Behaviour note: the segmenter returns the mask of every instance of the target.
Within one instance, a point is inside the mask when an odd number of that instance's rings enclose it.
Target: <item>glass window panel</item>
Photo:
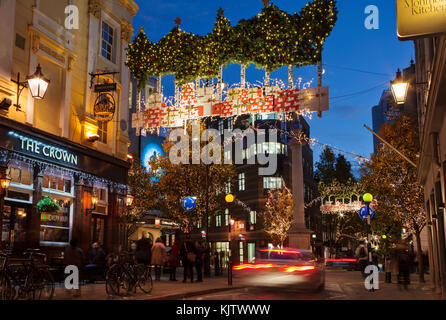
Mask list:
[[[49,188],[49,177],[48,175],[44,175],[43,180],[43,187],[45,188]]]
[[[9,173],[11,178],[11,182],[18,183],[22,182],[21,181],[21,177],[20,179],[21,174],[20,169],[15,168],[11,167],[10,169],[10,173]]]
[[[29,170],[23,169],[21,173],[21,183],[25,185],[30,185],[32,184],[31,177],[31,171]]]
[[[64,191],[64,180],[60,178],[58,178],[57,181],[58,181],[58,185],[57,190],[62,191]]]
[[[51,175],[50,180],[50,188],[56,190],[57,190],[58,181],[57,177],[52,177]]]

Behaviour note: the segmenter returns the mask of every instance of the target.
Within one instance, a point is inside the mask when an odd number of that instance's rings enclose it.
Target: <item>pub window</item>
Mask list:
[[[71,193],[71,180],[44,174],[43,179],[43,188],[56,191],[68,193]]]
[[[10,167],[9,169],[9,173],[8,173],[11,178],[11,182],[19,184],[27,185],[31,185],[32,184],[31,177],[31,171],[25,168],[20,169],[15,167]]]
[[[238,176],[239,187],[239,191],[244,191],[245,189],[245,173],[240,173]]]
[[[61,210],[57,212],[47,213],[41,213],[40,234],[40,239],[41,243],[45,244],[58,243],[68,243],[69,239],[69,231],[70,229],[69,220],[71,208],[71,202],[59,199],[54,199],[60,204]]]
[[[216,218],[216,227],[221,227],[222,218],[221,215],[217,215]]]
[[[101,51],[101,55],[108,60],[112,62],[114,62],[114,37],[115,31],[110,25],[103,21],[102,24],[102,36]]]
[[[108,122],[103,121],[99,121],[98,124],[98,129],[99,141],[105,144],[107,144],[107,138]]]
[[[229,224],[229,209],[225,209],[225,226],[228,226]]]
[[[250,214],[250,224],[255,225],[257,221],[257,216],[256,211],[251,211]]]

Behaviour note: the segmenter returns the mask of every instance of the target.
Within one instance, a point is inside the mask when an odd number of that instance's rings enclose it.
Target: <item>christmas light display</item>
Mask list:
[[[161,91],[150,97],[145,111],[138,107],[138,112],[133,115],[133,127],[145,129],[180,126],[188,120],[212,116],[229,117],[248,113],[297,112],[307,111],[320,113],[328,109],[328,87],[305,89],[295,88],[290,82],[288,90],[269,85],[269,73],[283,66],[296,67],[307,65],[314,65],[321,61],[324,42],[333,28],[337,18],[336,0],[312,0],[299,13],[289,14],[265,0],[263,10],[256,16],[247,20],[242,20],[234,27],[224,15],[223,9],[218,10],[217,17],[212,32],[204,36],[186,32],[180,29],[181,19],[175,19],[175,27],[156,44],[150,41],[142,28],[128,49],[126,64],[137,80],[139,89],[143,88],[149,77],[160,78],[165,75],[175,75],[176,95],[175,104],[164,103]],[[222,67],[234,62],[242,66],[241,87],[228,90],[225,100],[222,93]],[[266,71],[264,88],[245,88],[244,71],[251,63]],[[218,78],[218,86],[196,86],[194,82],[199,79],[208,80]]]

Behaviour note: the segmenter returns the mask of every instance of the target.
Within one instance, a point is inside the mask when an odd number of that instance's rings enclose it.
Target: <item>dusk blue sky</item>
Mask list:
[[[330,87],[330,111],[324,112],[322,120],[315,114],[309,122],[311,127],[311,137],[316,138],[319,142],[335,146],[340,149],[367,157],[373,152],[373,139],[371,134],[362,127],[363,123],[372,127],[371,108],[378,103],[382,92],[393,78],[397,69],[407,67],[414,56],[413,45],[411,41],[402,42],[396,39],[396,8],[394,0],[338,0],[339,15],[337,23],[324,48],[323,60],[325,72],[322,84]],[[172,29],[174,25],[173,21],[177,16],[182,19],[181,30],[204,35],[211,32],[218,8],[225,8],[225,16],[235,25],[241,19],[251,18],[259,13],[264,4],[259,0],[214,0],[206,1],[190,0],[186,1],[174,0],[135,0],[141,8],[134,21],[135,31],[142,25],[151,41],[156,42]],[[368,5],[376,5],[379,10],[379,30],[367,30],[363,24],[367,15],[363,12]],[[281,9],[290,13],[298,12],[308,1],[304,0],[277,0],[271,1]],[[307,67],[295,70],[295,78],[302,77],[304,81],[314,80],[313,85],[317,84],[317,67]],[[240,66],[230,65],[224,72],[224,81],[229,84],[240,82]],[[263,81],[264,72],[252,66],[247,71],[247,82]],[[164,77],[163,84],[166,95],[173,95],[173,84],[172,77]],[[285,67],[271,74],[271,78],[280,78],[287,84],[287,72]],[[320,145],[313,146],[315,163],[318,159],[321,149]],[[368,73],[351,71],[342,68],[358,69],[372,72]],[[364,91],[365,93],[343,98],[335,98]],[[354,157],[346,155],[351,161]]]

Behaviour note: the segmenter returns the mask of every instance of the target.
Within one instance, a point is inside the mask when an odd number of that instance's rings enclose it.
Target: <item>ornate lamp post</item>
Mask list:
[[[368,256],[369,264],[372,264],[372,260],[371,243],[371,225],[370,208],[370,204],[373,200],[373,196],[369,193],[367,193],[363,195],[363,200],[365,203],[367,207],[367,236],[368,244],[367,242]]]
[[[23,89],[28,88],[32,97],[36,99],[40,100],[44,98],[50,82],[51,81],[44,77],[40,64],[39,64],[36,69],[35,73],[26,77],[26,81],[21,83],[20,78],[20,73],[17,74],[17,80],[10,80],[17,84],[17,101],[14,105],[18,111],[22,108],[19,103],[19,99]]]
[[[231,215],[229,213],[228,220],[228,285],[232,285],[232,263],[231,244],[231,225],[235,224],[233,219],[231,219]],[[225,200],[228,204],[229,208],[232,202],[233,204],[234,198],[235,197],[231,194],[227,194],[229,195],[226,195]]]

